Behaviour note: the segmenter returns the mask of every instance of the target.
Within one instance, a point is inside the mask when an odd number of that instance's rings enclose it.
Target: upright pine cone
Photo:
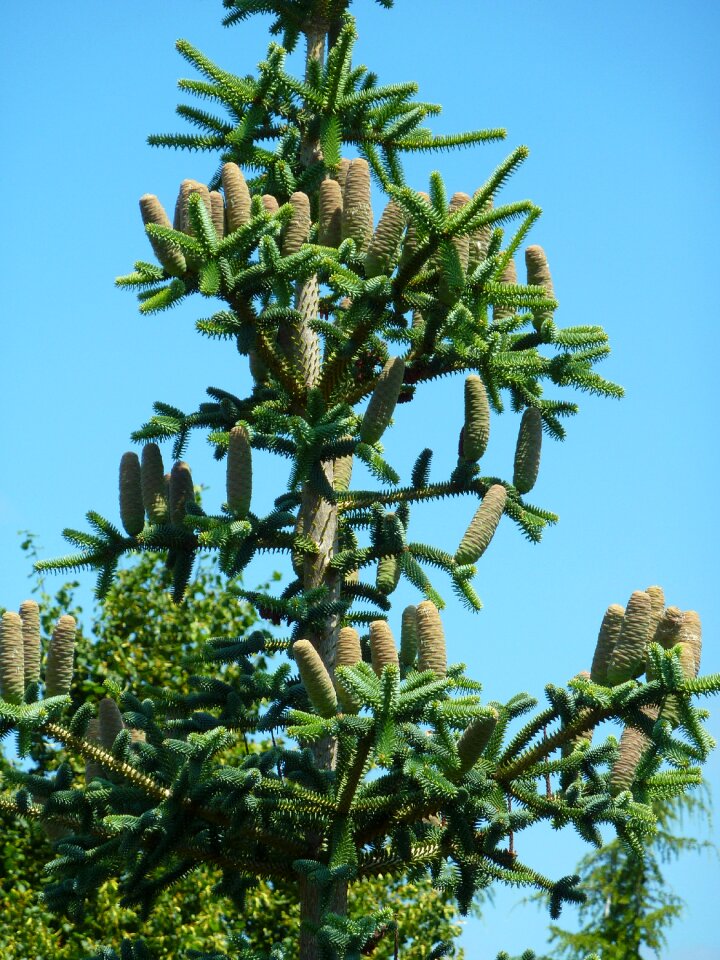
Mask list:
[[[380,275],[390,275],[394,269],[400,244],[406,223],[406,216],[403,207],[391,200],[385,208],[371,240],[365,259],[365,271],[368,278]]]
[[[635,778],[637,768],[643,753],[649,742],[645,734],[636,727],[626,726],[623,731],[620,742],[618,757],[610,772],[610,784],[614,794],[630,789]],[[658,711],[657,707],[643,707],[644,712],[654,719],[657,715]]]
[[[225,205],[227,221],[227,229],[229,233],[233,232],[249,222],[251,215],[251,196],[244,177],[237,164],[229,162],[222,165],[221,178],[225,199]]]
[[[608,607],[601,624],[592,664],[590,677],[593,682],[602,685],[608,685],[608,670],[612,653],[620,637],[625,609],[616,603]]]
[[[669,606],[664,610],[662,618],[658,624],[652,637],[653,641],[661,645],[664,649],[669,650],[681,642],[681,629],[684,618],[683,612],[677,606]]]
[[[481,378],[475,374],[471,374],[466,378],[464,392],[464,423],[462,443],[462,458],[474,463],[480,460],[484,454],[489,440],[490,428],[490,411],[486,388]]]
[[[334,716],[337,710],[337,697],[329,674],[320,656],[310,642],[304,638],[294,643],[292,649],[301,677],[311,703],[321,716],[328,718]]]
[[[631,596],[626,608],[620,635],[612,652],[607,676],[609,685],[616,685],[638,676],[643,672],[645,665],[645,658],[648,641],[651,616],[651,598],[643,591],[636,591]]]
[[[170,275],[180,277],[186,272],[186,262],[183,253],[176,247],[167,241],[156,238],[148,234],[148,239],[157,258],[160,263]],[[153,224],[171,229],[172,225],[162,205],[156,196],[149,194],[145,194],[140,199],[140,208],[142,219],[145,225]]]
[[[297,284],[295,306],[300,315],[299,319],[291,323],[286,327],[281,327],[281,331],[284,335],[283,346],[289,361],[307,388],[313,388],[319,380],[321,360],[318,336],[309,323],[317,319],[319,312],[319,286],[317,276],[313,275],[305,281]]]
[[[153,524],[162,524],[166,522],[168,513],[168,505],[166,497],[166,486],[164,466],[161,453],[157,443],[148,443],[142,448],[141,471],[141,488],[143,504],[149,522]]]
[[[263,207],[266,212],[273,215],[279,211],[279,204],[276,198],[270,194],[266,194],[261,197]]]
[[[68,695],[72,681],[74,666],[74,656],[76,625],[75,619],[69,615],[63,615],[57,620],[50,642],[47,655],[45,670],[45,697]]]
[[[372,667],[377,675],[381,677],[384,667],[390,665],[399,666],[398,653],[391,630],[387,622],[383,620],[372,621],[369,628]]]
[[[22,622],[22,632],[24,663],[24,679],[25,685],[39,681],[40,675],[41,649],[40,624],[40,617],[38,604],[31,599],[21,602],[19,614]]]
[[[145,514],[142,494],[141,471],[140,460],[135,452],[126,452],[121,459],[119,473],[119,498],[121,522],[125,530],[132,538],[143,531]]]
[[[420,672],[431,670],[439,677],[444,677],[447,672],[447,661],[446,644],[444,632],[438,609],[432,601],[426,600],[417,605],[416,612],[419,653],[418,668]]]
[[[514,259],[511,259],[504,269],[499,282],[505,284],[516,285],[518,281],[516,265]],[[499,304],[493,306],[493,318],[494,322],[513,316],[515,312],[514,308]]]
[[[457,748],[460,761],[460,773],[467,773],[477,762],[488,744],[497,724],[499,717],[498,711],[489,706],[482,715],[472,720],[459,739],[457,744]]]
[[[493,229],[492,224],[486,224],[473,231],[470,236],[468,269],[472,270],[486,260]],[[482,211],[489,213],[493,207],[493,202],[491,197],[484,206]],[[475,194],[476,197],[480,191],[479,189]]]
[[[400,267],[404,266],[412,257],[417,250],[419,245],[418,238],[418,231],[417,226],[414,220],[410,218],[407,231],[403,245],[400,261]],[[429,193],[419,192],[419,196],[428,203],[430,203]],[[415,316],[413,316],[413,324],[415,327]]]
[[[343,240],[350,238],[354,241],[358,253],[362,253],[366,250],[373,233],[373,217],[371,203],[370,180],[370,173],[368,164],[366,160],[360,158],[352,161],[349,168],[344,193],[344,201],[342,219],[342,232]]]
[[[0,696],[9,703],[19,704],[22,700],[25,692],[24,671],[23,628],[21,617],[15,611],[5,611],[0,622]]]
[[[414,666],[417,658],[419,641],[418,637],[417,616],[417,608],[413,605],[409,605],[403,610],[401,632],[400,662],[404,667],[409,668]]]
[[[282,245],[282,253],[284,257],[298,252],[304,243],[307,243],[311,222],[310,204],[308,196],[302,192],[295,192],[290,197],[289,201],[293,208],[292,216],[285,230]]]
[[[538,475],[540,462],[542,439],[542,418],[539,410],[533,407],[529,407],[524,410],[519,431],[515,455],[513,484],[520,494],[527,494],[534,486]]]
[[[380,438],[389,424],[394,412],[403,382],[405,367],[404,360],[400,357],[393,357],[387,361],[378,379],[361,424],[360,435],[363,442],[370,444],[377,442]]]
[[[645,592],[650,596],[651,604],[651,617],[649,631],[649,639],[653,640],[657,629],[662,619],[665,607],[665,598],[663,588],[657,585],[647,587]]]
[[[177,461],[173,466],[170,474],[169,493],[169,510],[172,523],[182,525],[186,513],[186,505],[195,503],[194,487],[190,467],[185,461]]]
[[[211,218],[218,240],[223,239],[225,230],[225,208],[222,194],[217,191],[211,191],[209,195],[211,203]]]
[[[353,454],[340,457],[333,461],[333,489],[337,492],[343,492],[349,490],[352,475],[353,461]]]
[[[546,255],[542,247],[538,245],[531,245],[526,248],[525,254],[527,277],[527,283],[542,287],[549,298],[555,299],[554,289]],[[538,320],[552,319],[552,310],[539,314]]]
[[[125,727],[119,708],[115,700],[109,697],[105,697],[100,701],[98,709],[98,731],[100,744],[108,751],[112,748],[118,735]]]
[[[189,199],[191,195],[198,194],[204,203],[208,215],[212,218],[212,207],[209,190],[206,185],[192,179],[187,179],[182,181],[177,199],[173,227],[191,236],[193,233],[188,214]]]
[[[335,667],[353,666],[362,660],[361,644],[360,637],[356,629],[352,627],[344,627],[339,630],[337,645]],[[357,713],[361,705],[343,685],[341,680],[336,674],[334,683],[338,699],[345,713]]]
[[[352,161],[346,158],[342,158],[336,173],[335,178],[340,187],[343,198],[344,198],[348,174]]]
[[[87,759],[85,765],[85,783],[88,784],[95,778],[103,778],[105,774],[101,765],[96,761],[91,759]],[[92,718],[88,723],[86,730],[84,739],[89,742],[98,745],[100,744],[99,721],[97,718]]]
[[[455,561],[461,565],[475,563],[484,553],[492,539],[502,516],[507,498],[507,492],[504,486],[500,484],[496,484],[490,487],[473,517],[455,554]]]
[[[695,677],[699,672],[702,650],[702,629],[700,617],[696,611],[690,610],[684,612],[683,620],[680,635],[680,640],[683,644],[687,644],[692,649],[695,665]]]
[[[459,259],[464,273],[467,273],[469,261],[469,254],[470,238],[468,234],[460,236],[455,236],[452,241],[458,254]],[[449,204],[449,213],[452,214],[456,213],[464,207],[471,199],[468,194],[461,192],[456,192],[452,197]]]
[[[227,458],[226,488],[228,509],[234,514],[242,518],[246,517],[250,507],[252,492],[252,462],[250,441],[247,429],[241,425],[237,425],[230,430]]]
[[[343,204],[342,189],[337,181],[330,179],[321,181],[319,193],[319,214],[318,243],[323,246],[338,248],[342,240],[342,220]]]

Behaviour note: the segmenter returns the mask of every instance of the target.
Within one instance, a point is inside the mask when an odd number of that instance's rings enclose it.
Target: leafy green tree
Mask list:
[[[403,154],[468,146],[504,137],[500,129],[435,137],[424,124],[439,108],[416,99],[415,83],[386,84],[352,59],[357,30],[346,0],[225,0],[229,25],[268,11],[285,46],[272,43],[255,76],[235,76],[182,40],[177,48],[202,76],[180,84],[205,104],[178,108],[199,132],[156,136],[155,144],[219,152],[220,167],[208,183],[182,181],[172,224],[157,196],[143,195],[140,209],[157,263],[141,261],[118,284],[137,291],[144,315],[167,309],[185,298],[202,298],[216,312],[196,323],[200,333],[226,341],[249,361],[245,395],[215,386],[192,413],[162,401],[134,437],[144,448],[120,460],[120,527],[90,511],[90,531],[66,530],[75,554],[38,564],[39,569],[94,569],[99,597],[108,595],[121,557],[134,552],[161,554],[172,575],[174,599],[182,603],[199,552],[214,551],[222,575],[235,579],[259,552],[285,552],[296,575],[283,589],[232,587],[267,625],[209,640],[190,676],[167,689],[141,686],[145,668],[76,706],[71,691],[75,623],[65,614],[54,628],[43,669],[36,609],[5,612],[0,627],[0,733],[16,730],[21,755],[50,739],[87,764],[85,782],[67,762],[46,776],[15,772],[2,806],[61,831],[45,894],[50,906],[75,920],[92,910],[102,884],[117,881],[124,903],[147,917],[163,891],[205,869],[218,879],[212,896],[225,898],[233,957],[257,957],[244,934],[249,900],[261,884],[287,885],[301,921],[297,938],[273,927],[262,953],[310,960],[355,958],[393,940],[402,921],[380,898],[358,917],[351,905],[368,878],[430,880],[464,911],[496,882],[544,891],[552,914],[583,898],[576,876],[549,877],[517,856],[515,836],[542,821],[575,828],[589,843],[599,843],[602,823],[640,853],[655,831],[654,799],[680,795],[698,782],[711,745],[696,698],[720,690],[720,676],[699,677],[701,632],[698,614],[668,606],[659,587],[633,592],[626,608],[611,605],[601,627],[592,673],[546,689],[546,707],[522,692],[505,702],[480,698],[481,686],[449,659],[440,612],[445,602],[430,576],[440,571],[461,603],[480,609],[472,579],[499,523],[512,522],[532,541],[557,517],[531,501],[544,436],[562,438],[564,418],[578,413],[573,388],[615,398],[623,392],[594,369],[609,351],[605,331],[595,326],[559,327],[547,257],[536,243],[525,248],[526,282],[519,282],[515,260],[541,213],[535,203],[500,196],[529,151],[518,147],[473,192],[448,195],[440,173],[432,173],[426,194],[405,184]],[[386,457],[382,441],[397,408],[443,376],[465,375],[458,460],[431,473],[432,450],[423,449],[404,479]],[[410,515],[418,503],[460,496],[475,502],[467,533],[450,550],[415,539]],[[226,500],[212,512],[197,503],[189,464],[181,460],[192,432],[200,430],[225,462]],[[507,477],[484,475],[481,465],[492,427],[507,405],[520,418],[515,458]],[[253,458],[256,450],[269,451],[289,468],[266,514],[253,494]],[[402,577],[424,598],[395,616],[390,598]],[[302,78],[287,71],[287,53],[303,37],[307,53]],[[150,950],[132,936],[121,946],[123,960],[145,960]],[[371,175],[387,201],[377,224],[371,207]],[[158,441],[168,441],[175,461],[167,477]],[[606,720],[623,725],[622,739],[601,735]],[[263,745],[245,755],[237,748],[246,736]],[[224,956],[211,947],[187,956],[215,960]]]
[[[668,930],[682,915],[685,905],[683,899],[670,889],[662,865],[687,853],[715,850],[710,841],[680,834],[684,818],[691,817],[709,822],[710,810],[707,796],[689,794],[671,801],[656,801],[653,806],[659,828],[641,859],[615,838],[584,857],[579,866],[581,886],[587,897],[578,910],[579,932],[571,932],[557,925],[551,926],[551,943],[557,947],[556,957],[566,960],[583,960],[589,952],[597,953],[601,960],[642,960],[650,951],[659,956],[666,944]]]
[[[62,613],[72,613],[77,621],[74,699],[79,702],[105,695],[104,681],[122,683],[125,676],[139,673],[157,688],[174,684],[180,656],[192,660],[210,636],[243,634],[257,621],[251,607],[234,594],[229,584],[208,561],[199,565],[187,590],[192,603],[174,605],[171,594],[172,578],[158,557],[147,553],[119,572],[102,604],[92,610],[89,630],[83,628],[83,612],[76,600],[77,582],[67,582],[51,595],[41,577],[32,590],[39,602],[46,635]],[[108,939],[117,940],[138,931],[161,956],[177,956],[183,949],[223,945],[231,931],[225,912],[226,904],[214,895],[212,874],[205,868],[161,895],[158,908],[144,924],[135,911],[119,907],[117,884],[111,880],[99,892],[96,908],[75,925],[52,914],[39,898],[45,864],[50,854],[49,840],[38,821],[21,822],[0,807],[0,902],[6,904],[0,929],[0,955],[7,960],[52,958],[56,960],[79,960]],[[397,943],[409,960],[423,960],[431,950],[426,944],[454,940],[460,933],[455,906],[448,895],[434,889],[425,878],[412,883],[393,882],[390,886],[374,877],[361,884],[352,909],[361,916],[381,898],[403,918]],[[299,909],[290,887],[263,883],[248,898],[245,936],[256,950],[272,939],[290,947],[298,935]],[[64,750],[45,751],[39,744],[33,767],[51,769],[70,759]],[[37,557],[35,538],[28,534],[22,543],[29,556]],[[10,761],[0,752],[0,778],[12,771]],[[389,956],[391,947],[383,943],[376,956]],[[462,958],[463,950],[453,950],[453,955]],[[257,749],[251,740],[246,748]],[[247,745],[238,748],[243,755]]]

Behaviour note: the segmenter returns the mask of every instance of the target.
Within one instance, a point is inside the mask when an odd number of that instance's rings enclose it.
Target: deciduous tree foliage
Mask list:
[[[224,340],[249,363],[248,393],[215,386],[192,413],[164,401],[133,437],[144,449],[121,458],[119,526],[91,511],[89,531],[65,531],[77,552],[39,567],[97,569],[99,597],[106,595],[124,553],[159,552],[172,574],[174,599],[182,603],[198,552],[214,551],[223,574],[235,578],[258,553],[283,551],[291,558],[296,578],[282,590],[234,588],[266,624],[239,635],[213,638],[184,686],[141,693],[142,670],[75,709],[69,694],[73,631],[67,619],[56,628],[40,677],[33,658],[38,642],[26,613],[8,611],[0,628],[0,730],[16,729],[21,754],[42,736],[86,760],[86,783],[66,763],[48,777],[18,775],[2,806],[61,829],[46,896],[50,906],[76,919],[91,910],[100,885],[116,877],[125,903],[148,915],[161,892],[204,868],[217,876],[216,893],[232,902],[232,956],[256,956],[242,935],[247,899],[262,881],[292,886],[302,922],[292,951],[303,959],[357,957],[394,938],[399,918],[381,902],[358,918],[347,906],[367,877],[430,879],[466,912],[479,892],[501,882],[542,890],[554,918],[565,903],[583,900],[576,875],[548,876],[516,855],[515,835],[541,821],[574,828],[590,843],[600,844],[599,824],[609,825],[639,856],[655,831],[654,798],[679,795],[700,781],[700,767],[712,745],[697,698],[720,689],[720,677],[698,677],[701,638],[698,614],[666,606],[660,589],[637,590],[604,621],[592,673],[546,689],[546,706],[521,692],[505,703],[492,699],[492,677],[482,677],[486,694],[453,658],[439,613],[445,602],[433,577],[438,570],[462,604],[480,609],[472,579],[498,524],[512,522],[534,542],[556,516],[531,500],[544,438],[562,438],[580,390],[617,398],[622,390],[594,370],[609,351],[605,332],[596,326],[560,327],[546,255],[535,242],[524,250],[527,282],[521,282],[516,263],[541,211],[534,203],[507,195],[509,180],[529,152],[520,146],[483,181],[449,196],[439,172],[419,192],[404,181],[404,153],[465,147],[504,137],[500,129],[436,137],[423,125],[439,108],[418,100],[414,83],[386,84],[352,60],[356,29],[347,0],[226,1],[229,25],[270,10],[285,47],[272,43],[255,76],[233,76],[183,40],[177,48],[201,76],[180,84],[203,104],[178,108],[198,132],[155,136],[152,143],[218,153],[219,166],[208,184],[190,178],[181,183],[172,222],[154,193],[141,198],[141,214],[156,263],[141,259],[117,284],[137,291],[144,315],[162,311],[185,299],[207,300],[213,314],[196,322],[200,333]],[[432,467],[431,449],[422,449],[407,477],[386,460],[382,442],[397,407],[451,374],[469,377],[457,463]],[[467,498],[469,528],[460,546],[416,540],[411,515],[417,503],[457,496]],[[194,430],[203,430],[226,469],[226,501],[210,510],[195,501],[190,465],[182,459]],[[505,477],[484,474],[482,455],[506,403],[519,428],[514,464]],[[260,512],[251,474],[256,450],[269,451],[289,468],[269,513]],[[401,577],[417,588],[419,604],[395,612],[390,598]],[[287,72],[286,51],[303,38],[307,52],[303,77]],[[239,760],[233,750],[244,736],[270,740],[268,748]],[[122,960],[150,956],[141,940],[126,941]],[[371,177],[386,199],[379,221],[371,205]],[[169,441],[174,462],[166,476],[157,442]],[[606,720],[624,725],[621,742],[607,734]],[[229,954],[189,951],[196,960]],[[578,660],[591,660],[591,640]]]

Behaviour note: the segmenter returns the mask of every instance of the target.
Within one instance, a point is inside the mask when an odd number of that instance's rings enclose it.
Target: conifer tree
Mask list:
[[[592,673],[546,689],[547,706],[520,692],[506,703],[480,697],[480,685],[453,661],[440,614],[445,602],[429,572],[442,573],[461,603],[481,607],[471,581],[499,523],[512,522],[534,542],[556,516],[528,499],[539,473],[542,439],[564,437],[563,419],[578,411],[566,387],[616,398],[622,391],[594,370],[609,348],[602,328],[559,326],[547,258],[537,243],[522,249],[541,211],[533,202],[506,199],[504,188],[529,151],[518,147],[482,182],[449,196],[440,173],[432,174],[426,192],[405,184],[403,154],[476,145],[504,137],[500,129],[436,137],[423,125],[439,108],[416,99],[414,83],[386,84],[352,60],[356,31],[347,0],[225,0],[228,26],[269,11],[277,37],[254,76],[233,76],[183,40],[177,48],[201,76],[180,85],[218,110],[178,108],[199,132],[154,136],[153,144],[216,152],[220,164],[208,183],[188,178],[180,185],[172,222],[156,195],[144,195],[139,205],[152,255],[117,283],[138,292],[141,312],[152,315],[190,297],[224,305],[196,323],[199,333],[224,340],[247,359],[253,388],[245,395],[211,385],[207,399],[189,414],[163,400],[133,438],[144,447],[120,460],[120,526],[90,511],[90,531],[66,530],[76,554],[39,564],[42,569],[95,568],[98,597],[107,593],[122,555],[137,550],[163,554],[180,604],[199,551],[213,550],[228,578],[246,569],[257,552],[285,551],[296,575],[283,591],[236,589],[266,624],[242,636],[212,638],[205,649],[205,670],[182,689],[157,690],[142,700],[135,677],[74,709],[70,696],[74,629],[61,617],[39,671],[37,633],[24,610],[6,612],[0,627],[0,733],[15,729],[21,754],[44,737],[86,761],[85,784],[65,764],[48,777],[16,773],[16,790],[2,795],[2,807],[58,829],[48,902],[72,918],[84,915],[104,880],[117,877],[125,902],[149,913],[159,893],[205,864],[218,874],[217,890],[236,905],[237,934],[231,956],[254,957],[242,937],[243,904],[260,879],[294,885],[302,922],[296,954],[302,959],[359,957],[396,934],[398,918],[382,907],[358,919],[347,914],[353,888],[367,876],[429,877],[467,912],[477,893],[500,881],[545,891],[552,916],[582,897],[576,876],[549,877],[517,857],[514,836],[540,821],[574,828],[590,843],[600,843],[599,824],[609,824],[639,856],[654,832],[653,798],[681,794],[700,781],[699,767],[712,747],[696,697],[720,690],[720,676],[698,678],[702,634],[697,613],[666,606],[659,587],[631,593],[626,610],[613,605],[603,622]],[[409,477],[401,477],[382,450],[396,407],[451,373],[468,378],[457,465],[431,473],[432,450],[421,449]],[[457,547],[413,540],[410,512],[417,503],[457,496],[470,500],[468,531]],[[226,471],[226,501],[211,513],[197,503],[185,451],[192,431],[205,431]],[[495,421],[507,403],[520,422],[512,475],[487,477],[480,466]],[[257,449],[286,460],[289,476],[268,514],[258,514],[251,473]],[[262,739],[279,731],[283,742],[229,763],[226,754],[243,735]],[[398,614],[390,599],[401,577],[417,588],[419,602]],[[289,73],[286,54],[302,42],[306,51],[304,76]],[[122,960],[149,956],[139,939],[122,945]],[[371,178],[387,199],[379,220],[372,212]],[[158,442],[170,441],[173,464],[166,475]],[[357,463],[366,467],[378,484],[358,487]],[[601,729],[606,720],[624,725],[620,743]],[[218,960],[222,954],[189,951],[190,957]],[[222,664],[235,664],[234,679],[224,680]],[[524,255],[525,283],[516,264]]]

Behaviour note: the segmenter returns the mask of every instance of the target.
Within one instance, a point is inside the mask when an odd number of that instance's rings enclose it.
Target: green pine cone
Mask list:
[[[405,368],[404,360],[400,357],[393,357],[388,360],[379,376],[374,390],[363,418],[360,429],[361,440],[365,443],[372,444],[378,441],[391,421],[402,386]]]
[[[383,620],[378,620],[370,623],[369,631],[372,668],[378,676],[381,676],[384,668],[389,665],[399,666],[398,653],[391,630],[387,622]]]
[[[40,681],[41,651],[40,617],[38,604],[33,600],[26,600],[21,603],[19,613],[22,623],[22,631],[24,670],[24,685]]]
[[[608,685],[608,670],[612,653],[620,637],[625,609],[616,603],[608,607],[601,624],[594,654],[590,675],[593,682],[604,686]]]
[[[252,492],[252,459],[250,441],[247,429],[240,424],[231,429],[229,439],[227,458],[226,488],[228,509],[235,515],[244,519],[247,515],[250,508]]]
[[[229,162],[222,165],[221,180],[224,194],[228,233],[233,232],[248,223],[251,217],[251,196],[245,179],[237,164]]]
[[[109,697],[105,697],[100,702],[98,708],[98,729],[99,741],[103,748],[110,751],[118,735],[125,727],[120,711],[115,700]]]
[[[171,522],[178,525],[182,525],[186,514],[186,505],[195,503],[194,485],[189,465],[183,461],[177,461],[173,466],[170,474],[169,491],[169,510]]]
[[[321,182],[319,193],[319,208],[318,243],[323,246],[337,248],[342,240],[342,223],[343,199],[341,185],[336,181],[329,178]]]
[[[511,259],[504,269],[499,282],[506,284],[516,285],[518,281],[516,265],[514,259]],[[493,312],[493,321],[496,323],[503,319],[513,316],[515,312],[515,308],[501,305],[493,305],[492,314]]]
[[[143,531],[145,517],[142,490],[140,460],[135,452],[126,452],[121,459],[119,474],[119,500],[121,521],[124,529],[130,537],[134,537]]]
[[[301,677],[311,703],[321,716],[328,718],[334,716],[337,711],[337,697],[329,674],[320,656],[311,643],[304,638],[294,643],[292,649]]]
[[[376,588],[386,595],[390,595],[396,588],[399,582],[401,574],[401,567],[399,559],[395,556],[387,556],[379,559],[377,568],[376,581]]]
[[[481,378],[475,374],[466,377],[464,392],[464,425],[462,443],[462,456],[466,461],[475,462],[480,460],[484,454],[489,440],[490,428],[490,410],[486,388]]]
[[[418,635],[417,618],[417,609],[415,605],[409,605],[403,610],[401,631],[400,662],[405,668],[412,668],[415,664],[417,658],[419,641]]]
[[[644,671],[651,618],[651,598],[643,591],[636,591],[631,596],[626,608],[619,637],[613,649],[607,673],[608,684],[614,686],[638,676]]]
[[[507,492],[504,486],[500,484],[496,484],[490,487],[473,517],[455,554],[455,562],[461,565],[476,563],[490,544],[502,516],[507,498]]]
[[[447,661],[446,644],[444,632],[438,609],[432,601],[426,600],[416,606],[416,616],[419,653],[418,668],[420,672],[431,670],[439,677],[444,677],[447,672]]]
[[[295,192],[290,197],[289,201],[293,208],[292,216],[285,230],[282,245],[282,256],[288,256],[298,252],[303,244],[307,243],[311,223],[310,202],[308,196],[302,192]]]
[[[515,454],[513,483],[520,494],[526,494],[534,487],[539,471],[542,441],[542,417],[538,408],[530,407],[524,411],[519,431]]]
[[[74,655],[76,624],[75,619],[69,615],[63,615],[58,620],[53,631],[48,650],[45,669],[45,694],[46,698],[68,694],[72,682],[74,667]]]
[[[141,467],[141,489],[143,504],[149,522],[153,524],[162,524],[167,521],[168,505],[166,497],[166,486],[164,466],[160,449],[156,443],[148,443],[142,448]]]
[[[406,216],[402,207],[393,201],[389,201],[383,212],[374,233],[365,257],[365,268],[366,276],[370,278],[381,275],[391,275],[395,267],[398,251],[406,224]]]
[[[225,230],[225,210],[223,197],[221,193],[217,191],[210,191],[209,195],[211,204],[211,218],[218,240],[223,239]]]
[[[24,671],[23,626],[21,618],[15,611],[5,611],[0,622],[0,696],[9,703],[18,704],[22,702],[25,690]]]
[[[179,277],[183,276],[186,270],[186,262],[183,253],[171,244],[167,242],[147,235],[157,259],[170,275]],[[150,224],[171,228],[172,225],[162,205],[156,196],[149,194],[145,194],[139,199],[142,221],[146,226]]]
[[[335,667],[352,666],[362,661],[361,643],[360,637],[356,629],[352,627],[342,627],[339,632],[337,642]],[[357,713],[361,705],[343,685],[340,678],[335,676],[335,687],[338,699],[345,713]]]
[[[460,761],[460,773],[466,773],[477,763],[486,747],[496,727],[499,717],[498,711],[491,707],[486,709],[485,714],[473,720],[464,731],[457,743],[457,749]]]
[[[352,161],[349,168],[345,186],[342,219],[342,236],[343,240],[350,238],[355,242],[357,253],[362,254],[367,248],[373,233],[373,216],[371,204],[370,173],[367,161],[361,158]]]

